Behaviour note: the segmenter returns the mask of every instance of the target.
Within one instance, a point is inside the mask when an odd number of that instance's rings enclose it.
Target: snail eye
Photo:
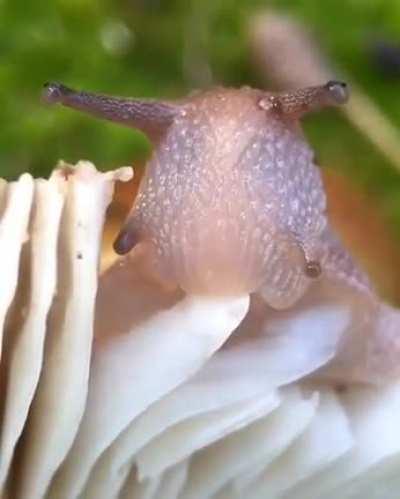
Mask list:
[[[332,80],[326,84],[326,88],[333,99],[336,103],[341,104],[345,103],[349,97],[349,91],[348,86],[345,82]]]

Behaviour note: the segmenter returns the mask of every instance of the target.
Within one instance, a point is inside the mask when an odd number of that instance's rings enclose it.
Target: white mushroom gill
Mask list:
[[[129,168],[101,174],[88,162],[81,162],[75,168],[62,163],[49,180],[34,180],[27,174],[14,183],[0,182],[0,242],[1,260],[0,313],[3,350],[1,361],[1,424],[0,471],[2,499],[226,499],[245,498],[298,499],[347,498],[396,499],[400,484],[400,385],[397,381],[399,312],[380,302],[350,265],[350,258],[330,236],[329,247],[335,258],[326,257],[325,274],[310,287],[303,298],[283,312],[269,307],[261,297],[185,294],[154,279],[144,253],[133,253],[118,261],[98,279],[98,261],[105,210],[112,197],[113,182],[130,178]]]

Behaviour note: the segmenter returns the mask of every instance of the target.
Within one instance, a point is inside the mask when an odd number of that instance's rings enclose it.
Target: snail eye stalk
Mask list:
[[[53,82],[44,84],[44,89],[42,93],[42,100],[47,103],[52,104],[58,104],[78,110],[96,117],[138,129],[145,133],[152,139],[156,137],[166,129],[180,112],[180,107],[175,104],[152,100],[146,100],[123,98],[74,90],[60,83]]]
[[[303,88],[298,90],[267,95],[260,100],[259,105],[263,109],[292,117],[299,118],[310,112],[316,111],[325,107],[340,105],[346,103],[349,97],[348,85],[344,82],[332,80],[323,85]]]

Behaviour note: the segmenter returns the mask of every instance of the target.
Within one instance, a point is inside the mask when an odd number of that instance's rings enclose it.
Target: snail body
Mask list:
[[[154,143],[154,152],[148,165],[133,207],[115,243],[115,250],[122,255],[139,243],[147,243],[154,253],[155,264],[161,275],[191,293],[226,294],[260,291],[268,303],[276,308],[286,308],[302,296],[310,281],[320,274],[321,247],[320,240],[327,224],[325,212],[326,200],[319,171],[313,161],[313,153],[300,132],[299,119],[304,113],[319,107],[344,102],[347,97],[345,83],[329,82],[324,85],[291,92],[274,94],[247,87],[236,89],[219,88],[197,93],[177,103],[123,99],[74,91],[59,84],[47,84],[45,92],[46,101],[61,103],[144,131]]]

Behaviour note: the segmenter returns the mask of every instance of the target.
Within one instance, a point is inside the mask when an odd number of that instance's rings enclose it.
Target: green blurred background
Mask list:
[[[178,97],[196,87],[210,83],[264,85],[249,56],[248,37],[248,19],[261,8],[276,8],[290,13],[311,29],[327,54],[365,91],[396,127],[400,125],[399,74],[387,75],[372,59],[371,46],[377,39],[400,44],[400,2],[396,0],[323,0],[283,1],[251,0],[241,2],[233,0],[54,0],[50,2],[27,0],[0,0],[0,124],[0,176],[14,178],[23,171],[29,171],[38,176],[46,176],[60,157],[72,163],[81,158],[89,159],[103,169],[142,161],[149,154],[149,145],[142,135],[131,130],[89,118],[67,109],[45,107],[40,101],[41,87],[46,80],[58,80],[75,87],[120,95],[154,97]],[[400,236],[400,175],[360,132],[356,131],[339,112],[330,111],[307,120],[306,131],[322,165],[342,172],[378,200],[394,231]]]

